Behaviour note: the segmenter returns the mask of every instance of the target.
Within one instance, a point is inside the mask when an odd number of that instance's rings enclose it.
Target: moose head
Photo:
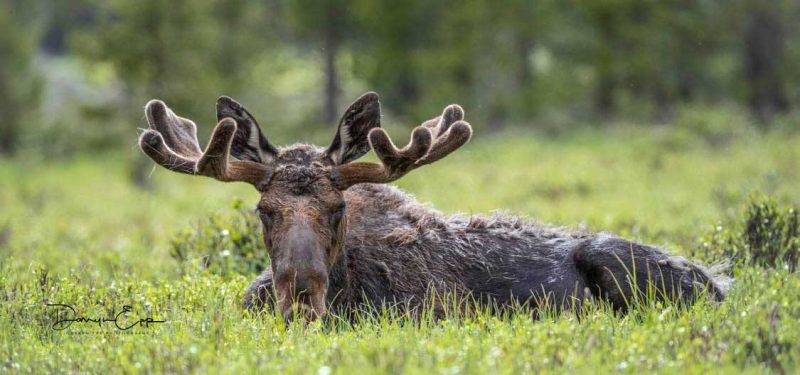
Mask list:
[[[196,125],[190,120],[178,116],[161,101],[153,100],[147,103],[145,110],[149,127],[140,135],[139,144],[144,153],[160,165],[175,172],[211,177],[224,182],[240,181],[252,184],[261,195],[256,211],[262,223],[264,240],[271,261],[277,308],[288,319],[297,308],[308,321],[326,315],[326,297],[331,269],[342,252],[347,226],[346,204],[343,192],[353,185],[365,183],[386,183],[396,180],[412,170],[443,158],[463,145],[471,138],[471,126],[463,120],[465,112],[456,104],[445,108],[442,115],[423,123],[412,131],[410,141],[404,148],[397,148],[385,130],[380,127],[380,105],[377,93],[369,92],[357,99],[343,114],[332,143],[326,148],[302,144],[278,148],[272,145],[251,113],[231,98],[220,97],[216,106],[218,122],[204,151],[199,147]],[[375,152],[381,163],[353,162],[371,149]]]

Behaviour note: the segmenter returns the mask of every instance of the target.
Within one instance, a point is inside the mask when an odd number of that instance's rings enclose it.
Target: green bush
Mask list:
[[[261,233],[261,225],[256,217],[251,211],[244,208],[241,201],[237,200],[233,202],[234,214],[224,214],[214,213],[203,219],[190,228],[185,229],[176,234],[171,241],[171,257],[179,262],[181,271],[185,274],[192,271],[203,270],[228,278],[234,275],[261,273],[269,264],[268,254],[263,244]]]
[[[721,147],[727,145],[730,141],[751,131],[749,114],[742,109],[734,106],[685,105],[678,109],[674,123],[678,133],[684,132],[690,136],[697,137],[712,147]]]
[[[773,199],[754,196],[745,211],[741,222],[726,227],[722,224],[717,225],[715,229],[703,236],[703,248],[701,252],[708,258],[717,258],[721,256],[731,260],[736,264],[744,264],[770,268],[784,267],[793,273],[797,268],[800,257],[800,215],[797,207],[781,208]]]

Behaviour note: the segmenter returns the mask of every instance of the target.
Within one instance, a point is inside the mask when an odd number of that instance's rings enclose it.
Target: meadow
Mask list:
[[[336,318],[310,324],[284,322],[271,311],[254,317],[239,308],[243,292],[256,273],[222,273],[183,264],[172,255],[177,242],[202,231],[209,218],[228,235],[242,232],[236,207],[255,205],[258,195],[251,187],[177,175],[156,167],[151,174],[152,190],[142,190],[129,183],[132,148],[117,153],[85,154],[56,162],[19,157],[0,161],[0,370],[13,373],[146,373],[153,372],[335,374],[390,373],[430,374],[543,372],[548,373],[797,373],[800,358],[800,276],[785,267],[758,267],[734,263],[730,272],[737,279],[727,301],[717,304],[702,300],[687,308],[654,303],[641,305],[623,317],[600,304],[575,313],[547,314],[535,321],[525,311],[500,317],[479,311],[442,320],[398,316],[389,311],[348,322]],[[754,194],[773,198],[780,207],[800,206],[800,134],[789,130],[760,131],[747,126],[721,132],[663,126],[641,127],[618,125],[552,135],[517,131],[476,135],[472,142],[445,160],[409,174],[396,184],[444,213],[485,214],[498,209],[546,223],[611,232],[664,247],[674,253],[708,262],[721,260],[718,249],[708,247],[713,232],[736,231]],[[69,303],[87,317],[112,316],[126,305],[132,306],[132,315],[167,320],[119,332],[112,324],[76,323],[64,330],[52,330],[53,311],[45,303]]]

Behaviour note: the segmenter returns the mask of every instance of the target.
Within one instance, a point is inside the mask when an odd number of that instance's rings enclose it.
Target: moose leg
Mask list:
[[[244,300],[242,305],[243,309],[257,311],[262,309],[265,304],[272,304],[274,300],[273,287],[272,270],[268,267],[262,274],[258,276],[245,293]]]
[[[684,301],[692,301],[704,290],[719,301],[724,295],[714,284],[712,279],[704,269],[687,261],[683,257],[672,256],[657,248],[636,243],[612,236],[601,234],[594,239],[586,242],[574,250],[572,255],[577,269],[584,279],[586,285],[591,292],[607,300],[618,310],[626,311],[631,304],[646,297],[654,297],[661,300]]]

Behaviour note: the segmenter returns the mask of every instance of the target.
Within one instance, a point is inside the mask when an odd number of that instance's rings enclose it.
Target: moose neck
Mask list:
[[[363,296],[357,290],[365,284],[373,285],[378,284],[384,285],[388,283],[385,263],[373,261],[374,252],[365,249],[387,248],[386,237],[396,228],[408,225],[407,220],[413,220],[413,216],[433,214],[428,207],[418,204],[413,198],[397,188],[390,185],[376,184],[361,184],[345,191],[347,226],[343,246],[329,273],[328,302],[337,305],[356,303]],[[381,281],[369,280],[373,277],[378,277]]]

